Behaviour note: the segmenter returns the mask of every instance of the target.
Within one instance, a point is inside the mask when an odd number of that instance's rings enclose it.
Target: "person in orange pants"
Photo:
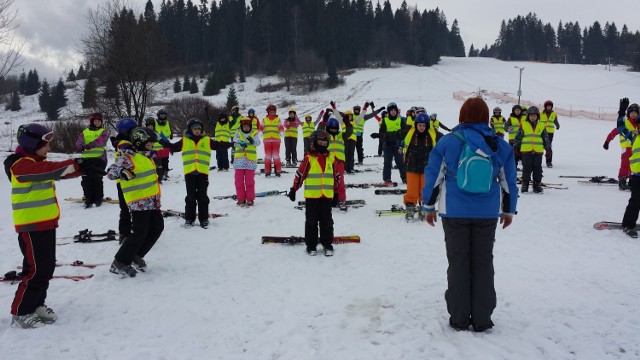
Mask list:
[[[415,211],[416,205],[420,206],[422,202],[422,191],[425,182],[424,175],[424,170],[427,164],[429,155],[436,143],[443,135],[430,125],[430,117],[425,113],[419,113],[415,120],[415,126],[409,130],[404,140],[404,164],[406,169],[407,183],[407,191],[404,197],[405,206],[407,210],[406,215],[406,219],[413,219]]]

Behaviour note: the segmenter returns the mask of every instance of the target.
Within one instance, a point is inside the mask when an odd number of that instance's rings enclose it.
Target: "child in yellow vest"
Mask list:
[[[238,206],[246,206],[250,207],[254,205],[255,195],[255,171],[257,167],[257,146],[260,145],[259,133],[257,129],[252,128],[252,119],[248,117],[243,117],[240,121],[240,126],[234,136],[235,156],[234,162],[235,176],[236,197]]]

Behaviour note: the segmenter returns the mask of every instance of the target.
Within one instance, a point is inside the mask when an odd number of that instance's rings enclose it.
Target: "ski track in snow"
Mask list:
[[[441,223],[433,228],[422,222],[406,223],[402,216],[376,217],[374,211],[402,203],[402,196],[374,194],[374,189],[348,189],[348,199],[366,199],[366,207],[333,212],[336,235],[361,235],[361,244],[337,244],[334,258],[305,256],[303,246],[259,244],[261,235],[300,235],[304,233],[304,212],[297,210],[285,195],[257,199],[254,208],[238,208],[233,200],[211,200],[210,211],[231,216],[212,220],[208,230],[195,227],[186,231],[180,218],[166,218],[164,234],[146,258],[150,270],[130,280],[109,273],[107,265],[94,268],[57,267],[56,274],[96,274],[92,279],[76,282],[61,279],[51,280],[47,302],[60,316],[56,324],[29,331],[11,328],[9,309],[17,285],[0,284],[0,347],[2,360],[37,359],[505,359],[640,359],[640,335],[638,242],[617,231],[595,231],[591,226],[596,221],[621,219],[630,194],[613,187],[588,187],[558,175],[616,175],[619,161],[617,142],[604,152],[602,142],[614,125],[614,114],[609,122],[560,117],[561,128],[554,139],[554,169],[544,168],[544,181],[568,185],[568,190],[547,189],[543,195],[526,194],[519,198],[518,214],[510,228],[497,231],[494,251],[498,302],[493,318],[496,327],[486,333],[456,332],[449,328],[444,295],[447,265]],[[298,109],[321,110],[333,99],[341,110],[371,99],[381,105],[395,100],[403,111],[414,105],[423,105],[449,126],[455,125],[460,105],[451,95],[456,90],[516,91],[518,73],[511,63],[488,59],[443,59],[440,65],[429,68],[405,66],[391,69],[359,70],[346,78],[345,86],[307,96],[254,93],[256,79],[250,78],[238,95],[244,109],[254,107],[262,117],[265,104],[276,99],[295,98]],[[596,66],[527,64],[524,74],[538,81],[523,83],[524,98],[542,103],[548,97],[559,103],[615,107],[620,97],[637,94],[634,84],[621,83],[619,88],[577,93],[543,85],[553,83],[598,88],[636,75],[619,70],[607,72]],[[63,198],[81,196],[80,179],[56,182],[62,214],[58,236],[72,236],[85,227],[97,232],[117,228],[118,205],[109,204],[86,210],[80,204],[64,202]],[[21,257],[10,220],[10,183],[0,179],[0,208],[6,220],[0,231],[0,263],[7,272],[20,264]],[[109,263],[118,248],[117,242],[57,246],[57,261],[67,263],[77,259],[89,263]],[[185,193],[179,153],[171,156],[171,180],[163,184],[163,208],[183,211]],[[210,173],[209,196],[234,194],[233,171]],[[32,96],[23,100],[24,113],[13,114],[0,110],[0,116],[16,125],[43,115],[33,111],[38,105]],[[289,189],[294,172],[276,178],[256,177],[256,192]],[[345,176],[347,183],[382,182],[381,172],[368,172]],[[377,122],[366,122],[365,153],[375,155],[378,143],[367,136],[377,130]],[[115,183],[105,179],[105,196],[116,198]],[[365,158],[366,167],[382,167],[382,158]],[[226,93],[211,98],[213,102],[224,102]],[[0,139],[3,150],[10,146],[4,135]],[[8,125],[0,125],[0,134],[8,134]],[[63,159],[68,155],[51,154],[51,159]],[[398,171],[392,171],[393,181],[399,181]],[[304,199],[302,189],[295,200]]]

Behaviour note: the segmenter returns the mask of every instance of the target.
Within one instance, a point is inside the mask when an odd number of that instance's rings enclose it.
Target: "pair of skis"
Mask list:
[[[170,210],[161,210],[163,217],[179,217],[184,219],[185,217],[185,213],[180,211]],[[223,214],[219,213],[211,213],[210,216],[213,220],[214,219],[221,217],[227,217],[230,215],[226,213]],[[196,214],[196,217],[198,217],[198,214]]]
[[[409,222],[417,220],[422,220],[423,216],[422,209],[420,205],[416,205],[413,209],[408,211],[406,207],[398,204],[391,205],[391,209],[380,210],[376,210],[376,214],[378,217],[385,216],[405,215],[405,219]],[[418,215],[416,219],[416,214]]]
[[[18,272],[14,270],[15,271],[10,271],[4,274],[4,276],[0,277],[0,282],[8,282],[12,284],[22,281],[24,276],[22,272]],[[53,275],[51,279],[65,279],[69,280],[76,281],[84,280],[92,278],[95,274],[88,274],[86,275]]]
[[[65,245],[73,243],[93,243],[100,242],[113,241],[118,240],[119,234],[114,230],[109,230],[103,233],[93,233],[91,230],[86,229],[78,231],[79,233],[71,237],[61,237],[57,239],[75,239],[71,242],[66,242],[56,244],[58,245]]]
[[[306,239],[302,236],[285,236],[287,237],[279,236],[262,236],[262,244],[291,244],[289,245],[304,244]],[[333,244],[360,243],[360,237],[356,235],[349,236],[333,236]]]
[[[345,187],[350,188],[362,188],[364,189],[372,187],[382,188],[385,187],[397,187],[399,183],[395,182],[384,182],[382,183],[362,183],[356,184],[350,183],[345,185]]]
[[[346,211],[347,208],[359,208],[367,204],[365,200],[346,200],[345,202],[346,208],[341,208],[341,211]],[[306,201],[299,201],[298,204],[293,208],[300,210],[301,210],[305,209],[306,205]]]
[[[105,197],[107,198],[103,198],[102,201],[104,203],[114,204],[118,204],[119,203],[118,199],[113,199],[109,197]],[[82,198],[65,198],[64,200],[66,201],[78,203],[84,203],[86,199]]]
[[[256,193],[254,197],[262,197],[275,196],[285,194],[287,194],[287,191],[283,191],[271,190],[273,191],[268,191]],[[237,199],[237,195],[235,193],[234,195],[214,196],[212,198],[217,200],[230,199],[236,200]]]

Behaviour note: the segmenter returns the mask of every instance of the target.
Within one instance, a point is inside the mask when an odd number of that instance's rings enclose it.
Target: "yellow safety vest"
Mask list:
[[[228,121],[224,124],[219,123],[221,122],[217,122],[215,128],[215,140],[219,142],[230,142],[231,140],[231,131],[229,122]]]
[[[92,130],[88,128],[83,130],[83,137],[85,146],[90,143],[96,140],[104,131],[104,127],[96,130]],[[91,149],[87,150],[83,150],[81,157],[84,158],[96,158],[101,157],[105,152],[104,144],[102,147],[95,147]]]
[[[303,132],[303,138],[307,138],[308,137],[312,134],[315,129],[315,125],[312,121],[306,122],[308,121],[304,121],[302,126]]]
[[[343,139],[342,132],[339,132],[336,136],[330,135],[330,139],[328,149],[331,154],[338,160],[345,161],[345,144]]]
[[[631,144],[629,140],[622,134],[619,134],[620,145],[623,149],[627,148],[631,148]],[[627,118],[626,118],[624,124],[625,122],[625,126],[629,131],[633,132],[637,130],[636,128],[631,121]]]
[[[411,116],[407,116],[406,118],[406,122],[407,126],[409,126],[413,127],[415,123],[413,117]]]
[[[640,174],[640,136],[639,136],[637,131],[634,131],[636,134],[632,147],[632,154],[629,160],[630,162],[630,169],[633,174]],[[619,135],[622,136],[622,134]]]
[[[267,117],[263,119],[264,126],[263,131],[263,139],[276,139],[280,140],[281,138],[279,128],[280,119],[277,117],[272,120]]]
[[[132,156],[132,160],[134,167],[132,171],[136,176],[130,180],[121,179],[120,183],[125,201],[128,205],[136,201],[152,197],[160,194],[160,187],[158,182],[158,178],[155,165],[153,160],[148,158],[141,153],[137,153]]]
[[[316,156],[308,156],[310,167],[309,172],[305,180],[304,198],[314,198],[314,199],[323,197],[333,199],[334,195],[334,174],[333,169],[334,157],[331,153],[326,159],[326,163],[324,173],[318,161]]]
[[[114,160],[118,161],[117,160],[121,155],[120,156],[120,151],[118,151],[119,146],[125,144],[131,144],[132,143],[126,140],[120,140],[116,145],[116,150],[114,154]],[[116,179],[116,184],[120,183],[120,178]]]
[[[19,182],[11,169],[11,177],[12,191],[11,198],[13,219],[16,231],[23,232],[35,231],[37,222],[38,223],[59,219],[60,212],[56,197],[54,181],[50,180],[31,182]],[[35,161],[33,158],[25,157],[17,161]]]
[[[365,120],[364,117],[365,114],[362,113],[357,116],[354,114],[353,123],[354,121],[354,132],[357,137],[357,133],[363,133],[364,131]]]
[[[492,116],[493,123],[495,132],[497,134],[503,134],[505,133],[504,126],[504,122],[505,120],[503,116],[501,115],[497,117],[496,116]]]
[[[392,120],[387,117],[386,117],[382,120],[385,122],[386,126],[386,131],[389,132],[395,132],[400,131],[401,127],[401,122],[402,120],[399,114],[396,118],[396,120]]]
[[[167,119],[165,125],[160,125],[156,119],[155,127],[155,131],[161,134],[162,134],[168,139],[171,137],[172,133],[169,122]]]
[[[230,120],[234,120],[235,121],[233,127],[231,127],[231,131],[234,132],[240,127],[240,120],[242,119],[242,115],[238,115],[235,119],[232,115],[230,118]]]
[[[514,117],[510,117],[509,120],[510,124],[512,128],[510,132],[509,133],[509,140],[511,141],[515,140],[515,137],[520,128],[521,124],[525,119],[524,115],[523,114],[520,118]]]
[[[538,121],[534,130],[531,125],[533,125],[528,121],[523,121],[521,125],[523,133],[522,143],[521,144],[520,151],[523,153],[529,152],[540,153],[544,152],[543,140],[541,135],[545,128],[546,124],[541,121]]]
[[[404,154],[406,155],[409,146],[414,134],[416,130],[413,126],[408,132],[404,140]],[[432,145],[435,146],[436,142],[436,130],[431,127],[430,126],[427,130],[427,134],[431,137],[432,141]]]
[[[291,127],[285,129],[284,136],[287,137],[298,138],[298,127],[291,126]],[[288,119],[284,121],[289,121]]]
[[[544,122],[546,125],[546,129],[549,134],[553,134],[556,130],[554,122],[557,116],[556,112],[552,111],[548,118],[547,115],[544,111],[540,113],[540,121]]]
[[[209,170],[211,154],[210,138],[207,136],[203,136],[198,142],[197,144],[191,139],[184,137],[182,145],[183,167],[185,175],[194,172],[205,174],[209,174]]]
[[[236,148],[234,158],[239,159],[245,157],[250,161],[257,161],[257,152],[255,144],[248,144],[246,148],[242,149],[242,148],[237,142],[235,145]],[[245,135],[242,131],[238,131],[238,136],[241,141],[246,141]],[[255,139],[258,132],[255,130],[250,133],[251,137]]]

